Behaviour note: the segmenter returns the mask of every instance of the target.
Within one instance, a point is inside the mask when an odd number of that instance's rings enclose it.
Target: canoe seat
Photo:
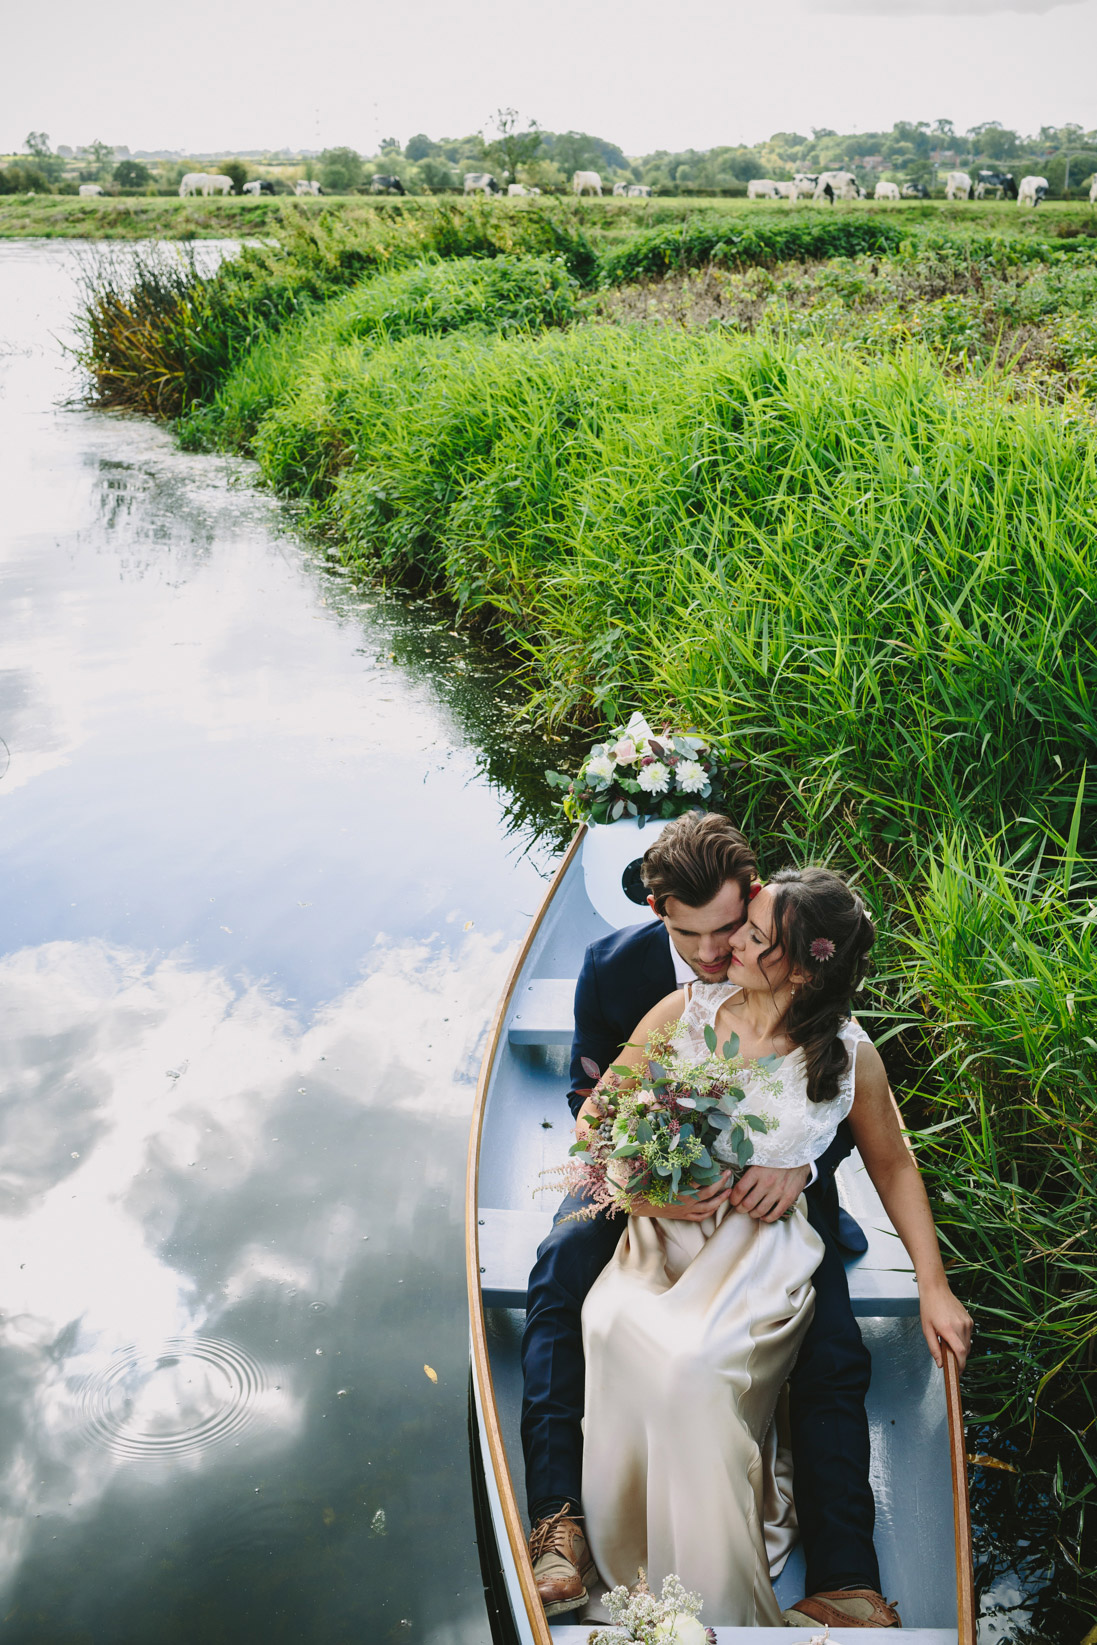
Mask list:
[[[576,983],[574,978],[538,978],[521,985],[514,995],[508,1025],[508,1040],[511,1045],[571,1045],[574,1028],[573,1002]]]
[[[551,1228],[552,1212],[480,1207],[477,1228],[483,1306],[522,1309],[526,1306],[527,1279],[539,1245]],[[918,1314],[918,1299],[914,1276],[905,1252],[896,1236],[887,1230],[882,1208],[875,1220],[854,1210],[869,1240],[867,1253],[846,1263],[854,1315],[861,1317],[887,1317]],[[838,1178],[844,1189],[843,1177],[848,1167],[843,1165]],[[857,1195],[842,1193],[845,1200],[856,1199]],[[857,1174],[864,1177],[858,1161]]]

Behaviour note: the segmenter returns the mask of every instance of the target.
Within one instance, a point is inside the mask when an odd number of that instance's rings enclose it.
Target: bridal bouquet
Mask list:
[[[601,1211],[630,1213],[634,1202],[641,1199],[658,1208],[713,1184],[728,1167],[738,1174],[749,1164],[754,1150],[751,1134],[769,1130],[777,1121],[742,1109],[745,1096],[739,1081],[747,1071],[764,1085],[774,1082],[775,1056],[753,1061],[740,1057],[738,1035],[732,1035],[718,1051],[716,1032],[709,1026],[704,1029],[708,1056],[695,1063],[687,1063],[675,1055],[669,1029],[651,1038],[645,1048],[646,1062],[638,1069],[613,1064],[603,1077],[594,1062],[583,1058],[583,1068],[598,1085],[593,1094],[599,1110],[586,1137],[571,1146],[569,1162],[548,1174],[561,1176],[569,1192],[589,1202],[577,1216],[590,1219]]]
[[[697,1618],[702,1604],[698,1595],[686,1592],[679,1578],[673,1574],[664,1579],[661,1596],[657,1598],[649,1589],[644,1572],[640,1571],[638,1587],[631,1593],[623,1584],[605,1595],[604,1603],[612,1619],[611,1627],[594,1629],[588,1637],[588,1645],[649,1645],[717,1645],[714,1629],[704,1627]]]
[[[642,818],[649,815],[667,819],[704,804],[709,809],[722,809],[735,764],[726,749],[692,731],[674,731],[668,726],[656,735],[642,715],[636,712],[625,726],[614,729],[605,741],[596,743],[574,776],[550,770],[544,774],[550,786],[563,791],[560,802],[569,820],[604,824],[626,817]]]

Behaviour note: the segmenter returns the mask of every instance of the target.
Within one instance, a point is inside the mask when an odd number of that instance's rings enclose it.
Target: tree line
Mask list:
[[[249,178],[264,177],[289,191],[298,177],[314,178],[328,194],[368,192],[373,174],[397,175],[408,194],[460,192],[467,171],[490,170],[502,181],[518,181],[547,193],[565,192],[576,170],[597,170],[606,184],[635,182],[649,186],[656,195],[739,195],[752,178],[790,179],[796,171],[851,170],[867,183],[880,178],[924,184],[932,190],[949,169],[977,170],[985,167],[1043,174],[1057,196],[1081,194],[1097,167],[1097,133],[1073,124],[1044,127],[1028,137],[993,120],[958,132],[950,120],[896,122],[889,131],[845,133],[814,127],[809,135],[785,130],[756,145],[734,145],[627,156],[621,146],[587,132],[549,132],[511,108],[499,110],[483,130],[456,139],[416,133],[404,143],[386,137],[375,155],[364,155],[349,145],[329,148],[318,154],[260,160],[231,156],[220,162],[118,158],[114,147],[97,139],[73,156],[53,151],[46,132],[29,132],[23,152],[0,168],[0,192],[75,192],[84,181],[121,193],[174,193],[184,171],[213,169],[232,177],[237,194]]]

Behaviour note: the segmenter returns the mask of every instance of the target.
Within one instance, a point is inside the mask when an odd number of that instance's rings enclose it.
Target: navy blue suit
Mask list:
[[[789,1382],[796,1506],[807,1564],[806,1593],[859,1585],[879,1592],[879,1572],[872,1542],[874,1503],[869,1482],[869,1436],[864,1404],[872,1366],[852,1312],[839,1239],[839,1212],[832,1172],[854,1145],[845,1124],[817,1166],[819,1177],[806,1193],[809,1220],[824,1241],[825,1253],[814,1279],[817,1307]],[[524,1376],[522,1431],[530,1523],[568,1502],[577,1508],[581,1495],[584,1362],[581,1327],[582,1302],[619,1242],[623,1224],[603,1213],[592,1220],[566,1220],[582,1203],[569,1198],[562,1203],[530,1277],[522,1352]],[[603,1070],[616,1059],[642,1016],[677,987],[668,934],[661,921],[615,932],[588,947],[576,988],[569,1105],[575,1116],[592,1081],[581,1065],[585,1057]],[[842,1232],[850,1245],[859,1230],[846,1218]]]

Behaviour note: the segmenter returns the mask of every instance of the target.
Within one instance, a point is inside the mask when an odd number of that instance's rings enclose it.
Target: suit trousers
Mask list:
[[[832,1180],[814,1185],[807,1195],[809,1220],[824,1242],[825,1254],[814,1277],[816,1309],[789,1382],[795,1501],[807,1567],[806,1593],[856,1586],[879,1591],[880,1575],[873,1544],[875,1509],[869,1478],[869,1437],[865,1403],[872,1365],[852,1311],[842,1257],[832,1229],[836,1197]],[[590,1220],[566,1220],[585,1203],[571,1196],[561,1204],[530,1276],[522,1351],[524,1390],[521,1425],[530,1523],[568,1504],[578,1511],[581,1495],[585,1366],[580,1315],[586,1295],[615,1249],[625,1225],[604,1213]]]

